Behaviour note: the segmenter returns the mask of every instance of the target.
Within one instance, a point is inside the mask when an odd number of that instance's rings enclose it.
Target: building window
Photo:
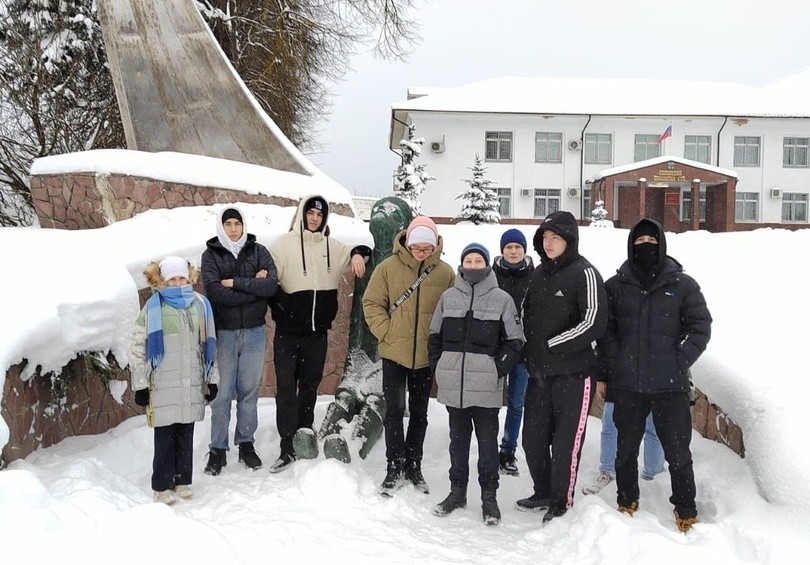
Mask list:
[[[542,218],[552,213],[560,210],[561,193],[561,189],[534,189],[534,217]]]
[[[486,134],[486,154],[485,161],[511,162],[512,158],[512,142],[513,136],[512,132],[487,131]]]
[[[681,217],[682,221],[691,221],[691,187],[681,192]],[[706,189],[699,190],[699,221],[704,222],[706,221]]]
[[[735,202],[735,220],[741,222],[758,221],[759,193],[751,192],[737,192]]]
[[[585,163],[598,164],[610,164],[612,152],[612,134],[585,134],[584,142],[585,144],[585,158],[584,156]]]
[[[591,199],[592,190],[589,186],[582,189],[582,204],[583,208],[581,218],[590,218],[593,210]]]
[[[562,133],[552,132],[536,132],[535,145],[535,162],[540,163],[560,163],[562,159]]]
[[[734,166],[759,166],[760,162],[760,137],[754,137],[736,136],[734,139]]]
[[[659,143],[659,135],[635,134],[634,153],[634,161],[637,162],[660,156],[661,145]]]
[[[711,137],[699,135],[686,135],[684,145],[684,157],[687,159],[707,164],[711,164]]]
[[[509,188],[495,188],[499,201],[499,213],[502,218],[509,217],[511,216],[511,196],[512,190]]]
[[[802,137],[785,137],[783,141],[783,167],[808,167],[808,147],[810,144],[810,138]]]
[[[787,222],[808,222],[807,208],[808,204],[808,194],[796,193],[783,193],[782,198],[782,221]]]

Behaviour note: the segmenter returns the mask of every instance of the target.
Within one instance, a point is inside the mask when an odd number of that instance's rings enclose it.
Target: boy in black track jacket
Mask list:
[[[536,232],[533,243],[542,263],[534,272],[523,304],[523,320],[526,339],[525,354],[530,374],[526,392],[524,412],[523,445],[534,486],[534,495],[516,502],[517,509],[532,512],[546,511],[543,522],[562,515],[572,506],[576,480],[594,386],[595,358],[592,343],[603,335],[607,318],[604,285],[598,272],[578,251],[578,226],[571,212],[559,211],[547,216]]]

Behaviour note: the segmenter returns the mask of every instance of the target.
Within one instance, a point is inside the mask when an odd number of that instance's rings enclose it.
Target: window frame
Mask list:
[[[562,151],[563,136],[562,132],[555,132],[535,131],[535,163],[561,163],[562,159],[563,149]],[[541,158],[541,144],[545,145],[545,157]],[[557,152],[556,158],[551,155],[553,146],[556,146]],[[545,135],[545,139],[540,139]],[[552,135],[556,139],[551,139]]]
[[[681,190],[681,207],[680,220],[685,222],[687,221],[691,221],[691,187]],[[707,190],[704,188],[699,191],[699,222],[706,222],[706,204]]]
[[[760,193],[756,192],[737,191],[735,195],[735,222],[745,223],[754,222],[759,222]],[[751,204],[752,202],[755,206],[754,218],[746,218],[746,204]],[[742,206],[742,214],[740,214],[740,206]]]
[[[504,187],[487,187],[491,190],[495,190],[497,196],[499,201],[499,212],[502,218],[508,218],[512,217],[511,207],[512,209],[512,188]],[[504,199],[506,199],[506,205],[507,211],[505,214],[503,210],[504,204]]]
[[[634,139],[634,163],[661,156],[661,144],[659,143],[660,135],[648,134],[635,134]],[[655,147],[655,155],[649,155],[651,147]],[[639,151],[643,149],[644,157],[639,158]]]
[[[760,136],[734,136],[734,146],[733,165],[736,167],[759,167],[761,163],[761,146],[762,144]],[[753,147],[756,147],[755,162],[750,162],[752,155],[749,154]],[[753,141],[756,142],[755,146]]]
[[[711,165],[712,163],[712,136],[708,135],[685,135],[684,140],[684,158],[698,162]],[[701,142],[705,141],[706,157],[707,160],[701,160],[699,155],[701,148],[704,144]],[[694,158],[687,155],[688,151],[687,150],[690,146],[694,146]]]
[[[592,193],[593,195],[593,190],[590,185],[586,185],[586,186],[582,188],[582,202],[581,217],[584,218],[590,217],[593,210],[591,199]]]
[[[544,218],[554,212],[561,210],[562,196],[562,189],[546,188],[533,188],[533,217],[538,218]],[[540,207],[545,208],[545,215],[539,215],[538,208]],[[551,204],[556,202],[556,208],[552,209],[553,206]],[[537,205],[542,202],[542,206]]]
[[[584,164],[612,164],[612,134],[606,133],[586,133],[583,138]],[[602,156],[600,149],[606,145],[607,156]],[[594,157],[589,158],[589,152],[594,152]]]
[[[783,138],[783,168],[806,168],[810,167],[810,138],[806,137],[791,136]],[[796,153],[803,152],[803,163],[797,163]],[[793,163],[789,163],[790,157],[792,157]],[[803,141],[803,143],[798,142]]]
[[[485,131],[485,162],[501,162],[505,163],[512,162],[513,158],[514,140],[514,134],[512,131],[492,130]],[[495,143],[495,157],[490,157],[490,143]],[[503,157],[504,147],[508,147],[508,158]]]
[[[782,192],[781,221],[787,223],[808,223],[808,205],[810,205],[810,196],[808,193],[788,192]],[[786,218],[786,208],[790,211],[789,216],[796,216],[797,214],[795,210],[800,204],[803,209],[803,218]]]

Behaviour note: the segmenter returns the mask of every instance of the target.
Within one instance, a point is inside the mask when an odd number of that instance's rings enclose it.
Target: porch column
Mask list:
[[[694,179],[691,184],[691,215],[690,230],[695,231],[699,230],[699,210],[700,188],[700,179]]]
[[[639,203],[638,201],[639,218],[635,221],[637,221],[646,217],[646,201],[647,179],[643,177],[637,181]]]

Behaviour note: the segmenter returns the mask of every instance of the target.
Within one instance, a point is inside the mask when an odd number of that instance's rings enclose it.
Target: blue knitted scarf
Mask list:
[[[203,353],[204,368],[205,372],[204,376],[205,382],[209,381],[214,362],[216,350],[216,336],[212,308],[207,298],[193,291],[192,285],[166,287],[159,290],[150,297],[146,303],[146,351],[150,369],[154,372],[162,362],[164,355],[163,322],[161,312],[161,307],[164,303],[178,310],[183,310],[191,306],[195,301],[200,311],[200,342]]]

